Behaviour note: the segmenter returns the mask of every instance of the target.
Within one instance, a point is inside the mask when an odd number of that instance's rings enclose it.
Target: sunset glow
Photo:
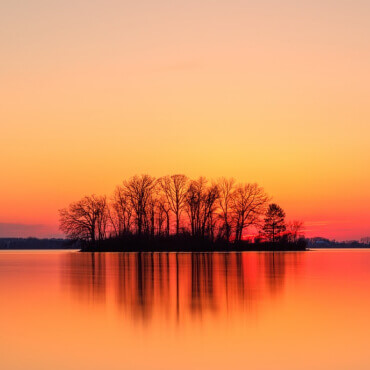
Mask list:
[[[304,220],[307,236],[320,236],[338,239],[357,239],[370,235],[370,70],[369,25],[370,3],[363,1],[260,1],[252,3],[245,1],[149,1],[113,2],[77,0],[70,2],[36,0],[22,3],[6,1],[0,3],[0,38],[2,49],[0,76],[0,150],[2,174],[0,185],[0,236],[58,236],[58,210],[88,194],[112,194],[114,187],[134,174],[147,173],[156,177],[181,172],[195,179],[201,175],[216,179],[221,176],[233,177],[242,182],[257,182],[286,211],[287,219]]]

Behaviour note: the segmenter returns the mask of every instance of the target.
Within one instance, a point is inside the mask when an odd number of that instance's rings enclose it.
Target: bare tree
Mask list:
[[[286,227],[289,237],[290,238],[292,242],[297,242],[299,238],[303,236],[303,221],[298,220],[294,220],[292,221],[287,223]]]
[[[166,197],[171,210],[175,214],[176,226],[176,234],[179,235],[180,225],[180,218],[185,204],[187,192],[188,183],[188,179],[185,175],[179,174],[174,175],[162,177],[159,181],[161,187]]]
[[[59,210],[60,220],[60,230],[64,232],[69,238],[77,239],[94,242],[97,240],[103,240],[106,236],[108,218],[106,196],[101,196],[92,195],[90,196],[86,196],[79,201],[73,203],[67,208]]]
[[[98,207],[100,208],[100,212],[98,212],[97,218],[97,222],[98,240],[103,240],[106,238],[107,234],[109,217],[108,216],[108,209],[109,209],[107,201],[106,196],[101,196],[99,201],[98,202]]]
[[[203,216],[202,235],[204,236],[207,235],[212,241],[214,238],[214,233],[216,218],[214,216],[218,207],[216,202],[219,198],[219,190],[217,184],[213,184],[207,188],[204,197]]]
[[[116,236],[121,236],[129,232],[130,232],[131,223],[132,219],[132,208],[130,204],[130,201],[123,186],[117,186],[114,192],[109,210],[109,217]]]
[[[186,196],[186,209],[189,219],[192,236],[200,236],[201,230],[202,217],[201,216],[203,199],[207,181],[204,177],[201,177],[197,180],[192,180],[188,188]]]
[[[214,240],[215,234],[227,241],[241,241],[243,233],[249,226],[260,226],[262,216],[266,209],[268,198],[262,187],[255,184],[244,184],[236,185],[234,179],[221,178],[215,183],[210,183],[204,176],[191,181],[185,175],[178,174],[170,176],[166,176],[157,180],[149,175],[133,176],[115,189],[108,206],[106,198],[93,195],[71,204],[68,208],[60,210],[60,229],[70,237],[93,242],[107,238],[108,233],[113,236],[120,237],[128,234],[147,235],[170,235],[170,231],[180,234],[180,225],[189,230],[193,236]],[[289,226],[294,242],[298,238],[301,225],[296,222]],[[171,229],[171,221],[174,221],[175,231]],[[184,216],[185,211],[188,217]]]
[[[220,209],[219,217],[221,222],[220,233],[227,241],[231,241],[230,240],[232,229],[232,219],[233,221],[232,204],[233,195],[235,184],[235,180],[232,178],[228,179],[224,178],[220,178],[217,183],[218,183],[219,197],[217,202]]]
[[[369,236],[367,237],[362,237],[360,240],[361,243],[369,245],[370,243],[370,238]]]
[[[153,238],[155,234],[156,222],[156,214],[158,210],[156,194],[154,192],[154,187],[148,199],[147,205],[146,208],[146,217],[144,218],[145,224],[145,229],[146,233],[151,235]]]
[[[155,184],[155,178],[148,175],[143,175],[139,176],[135,176],[128,180],[123,183],[124,190],[124,194],[128,199],[135,215],[136,230],[138,235],[141,235],[148,224],[148,207],[151,200],[152,195]]]
[[[186,208],[189,218],[192,236],[199,236],[203,237],[207,235],[213,239],[215,219],[214,215],[216,208],[216,201],[219,196],[218,187],[214,184],[210,186],[206,186],[208,181],[203,177],[201,177],[197,180],[192,180],[187,191],[186,202]]]
[[[258,225],[261,216],[264,212],[269,198],[262,187],[258,186],[256,183],[252,184],[248,183],[246,184],[237,186],[233,194],[232,201],[232,208],[235,219],[235,241],[237,242],[241,240],[244,229],[249,227]]]
[[[171,208],[167,200],[167,197],[163,194],[158,194],[157,197],[157,215],[158,231],[158,235],[162,235],[162,228],[164,222],[165,224],[165,232],[167,236],[170,234],[170,216]]]

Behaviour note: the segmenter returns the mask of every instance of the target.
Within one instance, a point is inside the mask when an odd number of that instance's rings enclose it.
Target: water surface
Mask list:
[[[5,370],[22,369],[156,369],[160,370],[187,369],[370,369],[369,335],[370,331],[370,252],[366,250],[321,251],[276,253],[201,253],[197,254],[165,253],[80,253],[73,251],[0,251],[0,368]]]

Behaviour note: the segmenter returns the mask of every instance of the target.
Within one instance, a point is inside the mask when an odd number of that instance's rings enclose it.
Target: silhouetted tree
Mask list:
[[[275,242],[286,229],[285,220],[285,213],[281,207],[274,203],[269,205],[268,209],[265,215],[263,230],[266,236],[270,241]]]
[[[171,208],[168,201],[167,202],[167,198],[164,194],[160,194],[157,199],[158,215],[158,222],[159,224],[158,233],[160,236],[162,228],[162,223],[165,222],[166,226],[166,232],[165,230],[167,237],[170,233],[170,216]]]
[[[181,214],[184,208],[188,186],[188,179],[185,175],[179,174],[163,177],[158,181],[165,195],[170,206],[171,210],[175,215],[176,223],[176,234],[179,235],[180,225],[180,220]]]
[[[370,237],[362,237],[360,240],[361,243],[366,244],[370,244]]]
[[[237,242],[241,241],[244,229],[249,227],[258,225],[261,216],[264,212],[268,199],[269,199],[263,188],[254,183],[253,185],[248,183],[243,185],[238,185],[235,190],[232,197],[232,208],[234,216],[235,228],[235,241]]]
[[[287,226],[286,224],[289,239],[294,243],[298,241],[298,239],[302,237],[303,235],[302,231],[303,227],[303,222],[298,220],[294,220],[292,221],[287,223]]]
[[[221,236],[228,241],[230,241],[232,230],[233,215],[232,212],[232,203],[235,181],[233,178],[229,179],[223,178],[218,179],[218,186],[219,196],[217,202],[220,210],[219,217],[221,224],[219,232],[220,236]]]
[[[206,185],[206,178],[201,177],[197,180],[192,180],[187,191],[186,196],[186,209],[189,219],[191,229],[191,233],[194,237],[195,235],[200,236],[201,224],[201,207],[203,195],[205,191]]]
[[[151,201],[153,191],[155,184],[155,178],[148,175],[142,175],[140,176],[135,176],[128,180],[123,183],[125,197],[126,195],[129,200],[130,204],[135,215],[136,230],[138,235],[142,235],[144,228],[148,229],[148,224],[149,222],[148,217],[150,217],[148,208]]]
[[[116,236],[121,236],[130,232],[131,225],[132,221],[132,209],[129,198],[125,192],[125,188],[121,186],[117,186],[114,192],[109,210],[109,216],[113,230]]]
[[[99,196],[93,195],[91,196],[87,196],[78,201],[73,203],[67,208],[59,210],[60,220],[60,230],[66,234],[69,238],[95,242],[95,240],[103,240],[106,236],[108,218],[106,196]]]
[[[214,231],[216,219],[215,215],[217,208],[216,202],[219,197],[219,192],[217,184],[212,184],[211,186],[207,187],[206,191],[204,195],[203,208],[203,217],[202,232],[202,236],[208,236],[212,241],[214,238]]]
[[[235,184],[235,180],[222,178],[215,183],[209,181],[204,177],[200,177],[196,180],[190,180],[184,175],[178,174],[157,179],[148,175],[134,176],[117,186],[108,204],[105,196],[92,195],[72,204],[67,208],[60,210],[60,229],[70,238],[93,242],[112,237],[111,243],[136,243],[135,235],[145,235],[151,238],[139,238],[143,245],[150,240],[150,244],[162,243],[165,239],[155,237],[173,234],[179,235],[180,229],[184,231],[183,239],[177,238],[178,242],[188,243],[188,232],[202,244],[211,246],[216,236],[220,239],[218,245],[221,246],[233,240],[237,243],[243,239],[243,234],[249,227],[261,229],[264,237],[275,242],[287,228],[284,221],[285,213],[277,204],[271,204],[266,212],[268,197],[263,188],[256,184]],[[288,224],[288,233],[284,234],[288,241],[297,244],[303,224],[297,220]],[[243,242],[236,247],[243,248]]]
[[[205,237],[206,235],[212,239],[214,234],[215,220],[214,214],[216,209],[216,201],[219,196],[218,187],[214,184],[210,186],[206,186],[208,181],[203,177],[201,177],[197,180],[191,181],[186,196],[186,209],[189,219],[191,230],[191,234],[194,236]]]

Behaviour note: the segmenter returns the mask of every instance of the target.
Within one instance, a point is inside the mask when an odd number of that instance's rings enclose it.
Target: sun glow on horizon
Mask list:
[[[0,89],[1,109],[0,157],[3,175],[0,184],[0,235],[6,236],[6,225],[15,224],[12,235],[58,235],[58,210],[87,194],[111,194],[115,186],[136,173],[147,173],[157,177],[170,173],[183,173],[194,179],[202,175],[208,178],[234,177],[241,182],[258,182],[286,212],[288,219],[300,219],[305,222],[307,235],[342,239],[357,239],[370,235],[370,152],[368,141],[370,134],[370,97],[369,3],[356,1],[349,4],[342,2],[281,1],[265,0],[255,3],[236,1],[191,1],[180,3],[167,1],[114,2],[109,6],[101,0],[91,3],[84,0],[48,3],[38,0],[21,5],[6,0],[0,4],[0,39],[3,46]]]

